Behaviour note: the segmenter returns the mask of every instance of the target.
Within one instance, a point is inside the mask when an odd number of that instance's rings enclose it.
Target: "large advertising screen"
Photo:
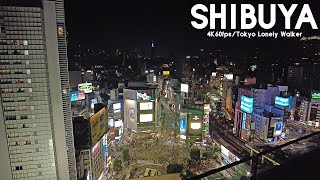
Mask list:
[[[121,120],[117,120],[119,121],[115,121],[114,126],[115,128],[123,126],[123,121]]]
[[[93,158],[94,157],[95,157],[99,151],[100,144],[101,143],[97,142],[92,149]]]
[[[197,115],[189,114],[188,117],[188,123],[187,121],[188,125],[187,129],[188,131],[188,135],[193,136],[202,136],[203,128],[204,130],[203,119],[203,115]]]
[[[77,101],[78,99],[78,92],[70,92],[70,101]]]
[[[196,123],[192,122],[190,128],[191,126],[191,129],[197,130],[201,128],[201,123],[200,122]]]
[[[105,108],[102,109],[92,116],[91,116],[90,120],[91,132],[92,144],[96,144],[103,136],[107,131],[108,127],[107,123],[107,114],[105,110]]]
[[[204,110],[210,110],[210,105],[208,104],[204,104]]]
[[[79,92],[78,90],[78,100],[82,100],[85,99],[85,95],[84,91],[80,90]]]
[[[226,74],[224,75],[225,79],[229,80],[233,80],[233,74]]]
[[[282,131],[282,128],[283,122],[276,122],[275,125],[275,130],[274,135],[277,136],[281,135]]]
[[[109,128],[114,127],[115,127],[115,120],[113,119],[109,119],[108,122],[108,126]]]
[[[153,120],[153,114],[140,114],[140,122],[152,122]]]
[[[315,100],[320,100],[320,91],[311,91],[311,98]]]
[[[151,91],[143,91],[145,92],[140,91],[142,92],[137,92],[137,100],[152,100],[152,96]]]
[[[121,103],[116,103],[114,104],[113,105],[113,110],[121,109]]]
[[[163,75],[165,76],[169,76],[170,72],[171,71],[163,71]]]
[[[186,132],[186,117],[180,117],[180,134],[185,134]]]
[[[248,129],[246,127],[246,113],[243,113],[242,120],[242,129],[244,130]]]
[[[189,84],[181,84],[181,92],[189,93],[188,92],[189,86],[187,85]]]
[[[70,92],[70,101],[77,101],[85,99],[85,95],[83,91],[77,91],[75,92]]]
[[[78,90],[80,91],[84,91],[84,93],[90,93],[94,90],[93,89],[92,83],[81,83],[83,84],[78,84]]]
[[[285,107],[288,106],[289,106],[289,98],[287,98],[276,96],[275,99],[275,104],[281,106]]]
[[[98,102],[96,98],[92,99],[91,98],[91,103],[90,108],[93,109],[94,109],[94,105],[98,103],[96,102]]]
[[[253,106],[254,99],[246,96],[242,96],[241,98],[241,102],[240,109],[245,112],[250,114],[251,112],[252,114]]]
[[[140,102],[140,110],[152,110],[153,108],[153,102]]]

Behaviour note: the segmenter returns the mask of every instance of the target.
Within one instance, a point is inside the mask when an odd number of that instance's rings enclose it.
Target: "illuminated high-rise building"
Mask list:
[[[63,0],[50,1],[46,0],[6,0],[0,2],[0,160],[2,165],[0,169],[1,179],[9,180],[14,179],[59,179],[63,180],[76,179],[76,169],[71,115],[70,110],[66,37],[64,14],[64,4]]]

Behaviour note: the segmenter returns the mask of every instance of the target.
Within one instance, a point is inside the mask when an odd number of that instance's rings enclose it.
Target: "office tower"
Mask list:
[[[76,173],[72,125],[70,110],[68,74],[63,0],[52,1],[44,0],[11,0],[9,1],[0,1],[0,105],[0,160],[2,165],[0,169],[1,179],[9,180],[14,179],[76,179]]]

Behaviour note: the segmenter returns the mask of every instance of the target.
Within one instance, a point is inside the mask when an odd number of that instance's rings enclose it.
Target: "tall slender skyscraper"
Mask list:
[[[0,0],[0,7],[0,127],[0,179],[10,180],[15,179],[56,179],[63,180],[76,179],[76,167],[74,151],[72,124],[70,110],[66,37],[63,0]]]

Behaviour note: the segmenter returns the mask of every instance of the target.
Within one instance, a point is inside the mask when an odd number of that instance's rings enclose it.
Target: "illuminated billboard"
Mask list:
[[[121,120],[117,120],[119,121],[115,121],[114,126],[115,128],[123,126],[123,121]]]
[[[225,79],[229,80],[233,80],[233,74],[226,74],[224,75]]]
[[[85,95],[83,91],[77,91],[75,92],[70,92],[70,101],[76,101],[85,99]]]
[[[281,135],[282,131],[283,122],[276,122],[275,125],[275,131],[274,135],[276,136]]]
[[[320,100],[320,91],[311,91],[311,98],[316,100]]]
[[[108,124],[109,129],[110,128],[115,126],[115,122],[114,119],[109,119]]]
[[[92,83],[81,83],[83,84],[78,84],[78,90],[80,91],[84,91],[84,93],[90,93],[94,90],[93,89]]]
[[[181,92],[189,93],[188,92],[188,88],[189,88],[188,84],[181,84]]]
[[[116,103],[114,104],[113,105],[113,110],[121,109],[121,103]]]
[[[254,99],[246,96],[242,96],[241,98],[241,102],[240,109],[245,112],[250,114],[251,112],[252,114],[253,106]]]
[[[84,91],[80,90],[79,92],[78,90],[78,100],[82,100],[85,99],[85,95]]]
[[[242,129],[245,130],[246,130],[246,113],[243,113],[242,120]]]
[[[204,110],[210,110],[210,105],[208,104],[204,104]]]
[[[153,102],[140,102],[140,110],[152,110],[153,108]]]
[[[100,144],[101,143],[97,142],[92,149],[92,150],[93,157],[97,156],[96,155],[99,151]]]
[[[275,104],[281,106],[285,107],[288,106],[289,106],[289,98],[285,98],[277,96],[275,98]]]
[[[191,123],[191,127],[190,125],[191,129],[197,130],[201,128],[201,123]]]
[[[171,71],[163,71],[163,75],[165,76],[169,76],[170,72]]]
[[[187,129],[189,137],[190,136],[201,136],[202,138],[203,128],[204,130],[203,119],[203,115],[197,115],[189,114],[188,117],[188,125]]]
[[[94,105],[98,103],[96,102],[98,102],[96,98],[92,99],[91,98],[91,103],[90,108],[93,109],[94,109]]]
[[[152,122],[153,120],[153,114],[140,114],[140,122]]]
[[[137,99],[140,100],[152,100],[152,96],[151,95],[150,96],[148,92],[148,95],[146,92],[142,93],[141,92],[137,92]]]
[[[180,134],[185,134],[186,132],[186,117],[180,117]]]
[[[77,101],[78,99],[78,92],[70,92],[70,101]]]
[[[90,119],[91,133],[92,144],[96,144],[103,136],[107,131],[108,127],[107,122],[107,114],[105,108],[102,109],[92,116],[91,117]]]
[[[247,85],[256,84],[256,78],[252,77],[254,78],[245,78],[244,85]]]

